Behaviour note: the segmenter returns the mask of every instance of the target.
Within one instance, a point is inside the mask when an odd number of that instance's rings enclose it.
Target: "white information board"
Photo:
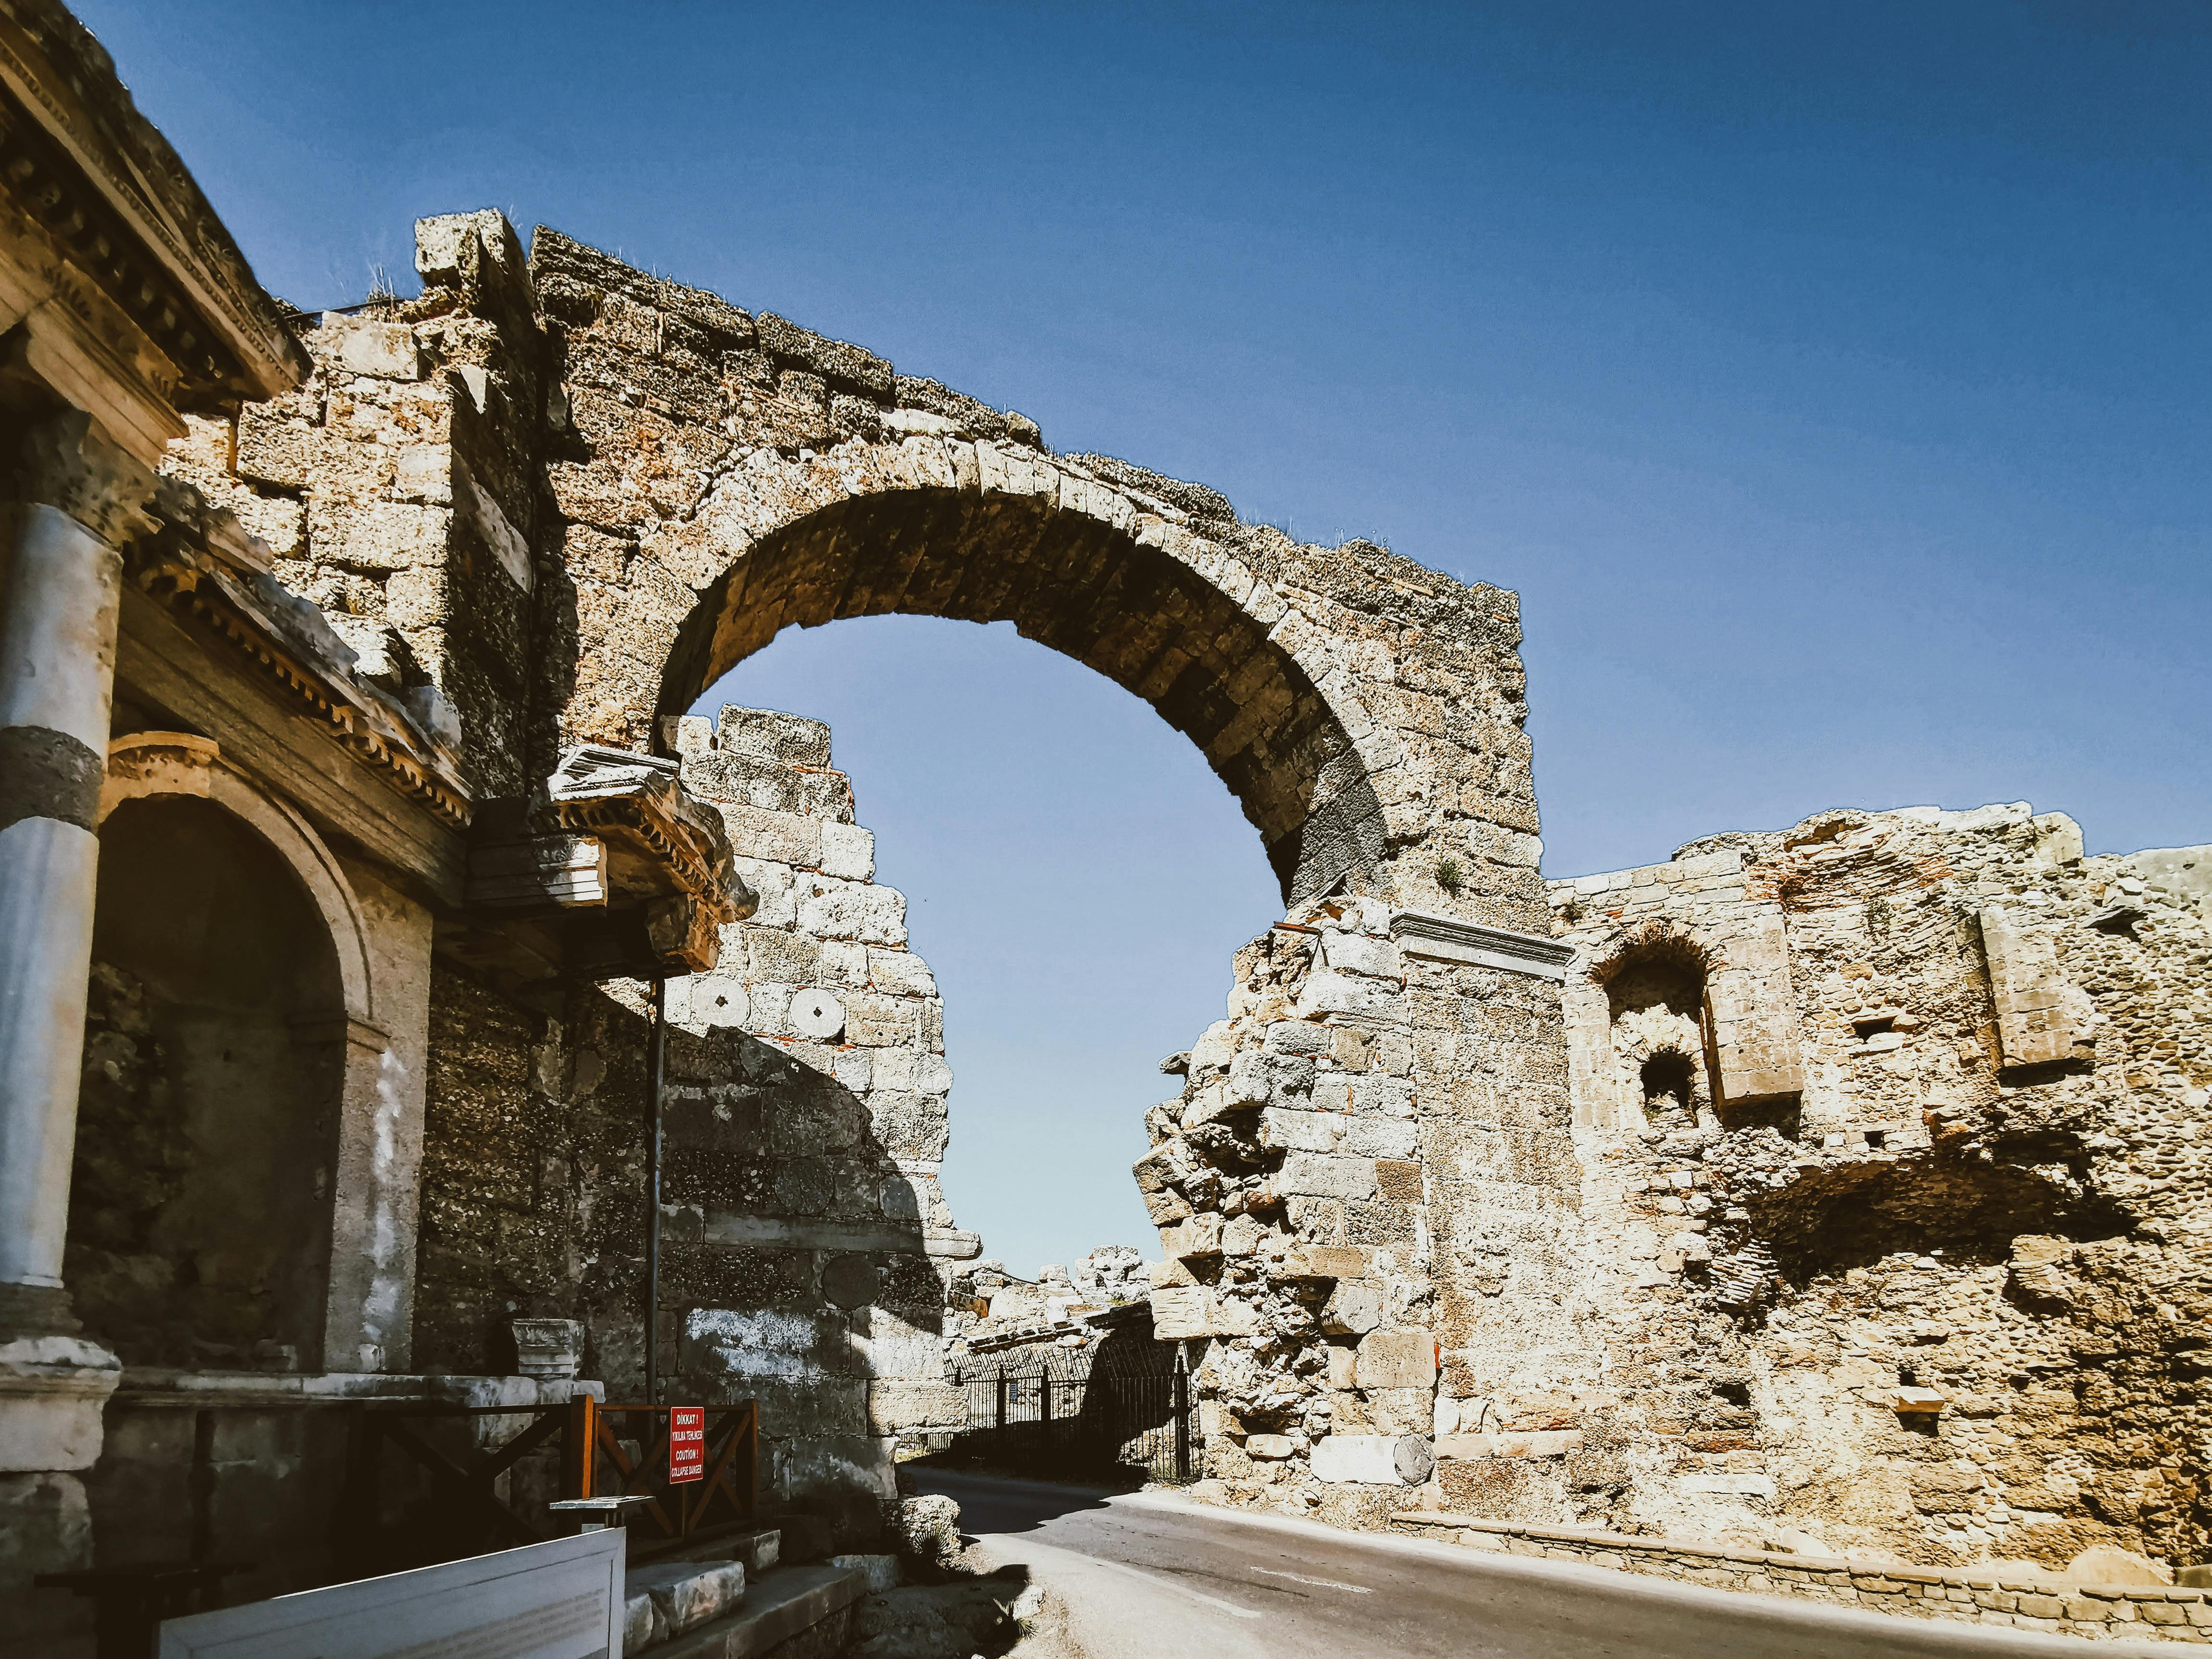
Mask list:
[[[621,1659],[626,1532],[611,1528],[573,1537],[165,1621],[161,1625],[159,1659]]]

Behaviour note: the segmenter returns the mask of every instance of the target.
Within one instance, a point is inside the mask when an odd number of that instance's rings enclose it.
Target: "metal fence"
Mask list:
[[[1180,1345],[1148,1341],[1122,1344],[1111,1338],[1095,1349],[1019,1348],[969,1357],[959,1371],[967,1406],[967,1428],[958,1449],[1037,1473],[1081,1474],[1136,1474],[1156,1482],[1186,1484],[1196,1478],[1197,1411]]]

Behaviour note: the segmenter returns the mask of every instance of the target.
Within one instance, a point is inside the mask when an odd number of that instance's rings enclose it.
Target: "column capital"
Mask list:
[[[5,495],[17,501],[50,506],[69,515],[112,549],[157,528],[157,522],[145,511],[157,487],[155,472],[99,434],[84,410],[70,410],[29,426],[10,455],[0,459]]]

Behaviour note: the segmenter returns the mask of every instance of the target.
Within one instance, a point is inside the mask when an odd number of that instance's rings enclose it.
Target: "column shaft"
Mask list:
[[[0,1284],[60,1288],[93,928],[98,849],[97,814],[112,698],[120,579],[119,555],[75,518],[52,507],[33,504],[11,508],[0,542]]]

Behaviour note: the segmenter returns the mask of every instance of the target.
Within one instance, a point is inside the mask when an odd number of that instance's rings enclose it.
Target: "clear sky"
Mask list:
[[[493,205],[836,336],[1038,420],[1054,447],[1107,452],[1219,487],[1243,513],[1316,540],[1363,533],[1441,570],[1521,592],[1548,874],[1650,862],[1696,834],[1784,825],[1822,807],[2024,799],[2077,816],[2093,850],[2212,842],[2207,272],[2212,270],[2212,8],[2123,3],[1249,5],[321,4],[81,0],[143,106],[174,140],[272,291],[309,307],[357,301],[380,265],[407,292],[415,216]],[[1115,687],[1000,629],[898,618],[787,635],[729,678],[728,697],[830,718],[881,856],[946,991],[956,1139],[945,1181],[960,1218],[1018,1270],[1114,1240],[1152,1245],[1126,1173],[1163,1055],[1218,1014],[1229,951],[1273,918],[1278,901],[1255,836],[1183,740]]]

